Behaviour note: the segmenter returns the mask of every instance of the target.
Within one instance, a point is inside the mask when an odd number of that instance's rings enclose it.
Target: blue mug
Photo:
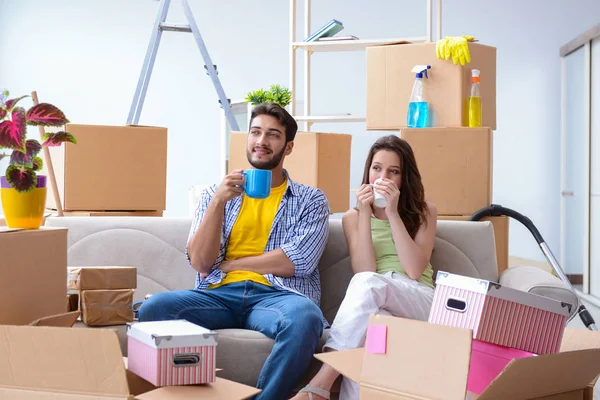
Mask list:
[[[267,198],[270,194],[272,175],[271,170],[249,169],[242,173],[244,176],[244,181],[242,188],[248,197],[259,199]]]

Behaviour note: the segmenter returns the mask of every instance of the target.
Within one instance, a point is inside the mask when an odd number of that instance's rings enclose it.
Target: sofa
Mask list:
[[[145,295],[164,291],[194,288],[195,273],[189,265],[185,256],[185,248],[192,220],[188,218],[144,217],[51,217],[46,220],[46,226],[68,227],[68,266],[136,266],[138,271],[138,287],[133,301],[142,301]],[[556,277],[541,269],[534,267],[511,267],[498,276],[495,249],[494,233],[491,222],[438,221],[435,243],[431,263],[435,271],[441,270],[497,282],[518,289],[554,298],[577,306],[577,297]],[[273,341],[260,333],[241,329],[218,330],[217,367],[222,369],[219,376],[255,387],[262,366],[273,345]],[[330,231],[326,248],[319,264],[322,288],[321,308],[327,320],[332,323],[352,275],[348,249],[342,229],[341,220],[332,217],[329,222]],[[124,356],[127,352],[125,326],[109,327],[118,331]],[[307,381],[320,365],[316,359],[303,381]],[[326,329],[322,339],[323,344],[328,334]],[[574,315],[576,307],[571,309]]]

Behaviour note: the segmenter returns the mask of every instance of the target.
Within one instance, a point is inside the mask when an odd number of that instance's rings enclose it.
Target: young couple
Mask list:
[[[257,399],[286,400],[310,364],[324,330],[328,325],[319,307],[321,291],[318,263],[328,239],[329,206],[323,191],[294,182],[283,167],[285,157],[293,151],[297,124],[291,115],[277,105],[268,103],[256,106],[252,112],[246,150],[248,160],[253,168],[272,170],[271,192],[267,199],[255,199],[245,196],[241,187],[243,179],[240,169],[229,174],[220,183],[204,191],[197,208],[186,251],[191,266],[198,272],[195,289],[160,293],[145,301],[139,311],[139,321],[184,319],[210,329],[241,328],[259,331],[276,342],[261,371],[257,385],[262,390]],[[371,148],[366,162],[362,185],[357,194],[357,207],[345,213],[342,221],[354,275],[331,329],[324,351],[351,349],[363,346],[370,314],[378,313],[423,320],[427,319],[433,296],[432,268],[429,263],[435,238],[437,211],[434,205],[424,200],[424,190],[412,150],[404,140],[392,135],[380,138]],[[332,386],[339,374],[325,364],[314,378],[295,398],[302,399],[327,399]],[[343,379],[340,399],[358,399],[358,385],[347,379]],[[373,204],[375,190],[387,199],[386,208],[376,208]]]

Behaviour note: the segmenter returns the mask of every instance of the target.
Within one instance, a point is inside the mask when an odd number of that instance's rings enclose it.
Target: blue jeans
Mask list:
[[[257,330],[276,342],[259,375],[257,387],[262,390],[256,399],[265,400],[276,400],[287,399],[294,387],[309,367],[323,332],[322,312],[318,306],[306,297],[290,292],[249,281],[231,283],[214,289],[165,292],[154,295],[143,303],[138,313],[140,321],[151,321],[183,319],[212,330],[234,328]]]

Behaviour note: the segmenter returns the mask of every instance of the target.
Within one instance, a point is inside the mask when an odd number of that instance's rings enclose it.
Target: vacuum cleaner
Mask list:
[[[598,331],[593,318],[581,301],[571,283],[568,279],[540,233],[529,218],[511,209],[496,204],[492,204],[477,211],[470,217],[470,221],[478,221],[485,217],[492,216],[508,216],[520,222],[531,232],[556,275],[570,290],[578,301],[580,305],[573,305],[577,308],[577,312],[586,328],[593,331]]]

